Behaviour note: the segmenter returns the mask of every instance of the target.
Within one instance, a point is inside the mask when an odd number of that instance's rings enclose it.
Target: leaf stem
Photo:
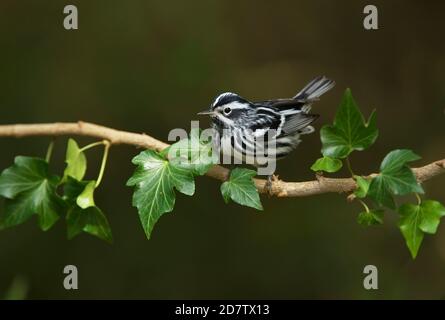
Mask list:
[[[48,164],[50,162],[54,147],[55,142],[54,138],[50,143],[47,150],[45,159]]]
[[[417,199],[418,205],[421,205],[422,201],[422,200],[419,194],[417,193],[415,193],[415,195]]]
[[[355,175],[352,169],[351,163],[348,156],[347,158],[346,156],[346,159],[347,167],[349,171],[353,178]]]
[[[365,202],[360,199],[358,199],[358,200],[365,209],[368,214],[370,211],[369,207],[367,206]]]
[[[101,142],[105,146],[100,171],[97,180],[95,188],[97,188],[100,184],[103,178],[104,173],[106,165],[109,152],[109,149],[111,145],[109,141],[105,140]]]
[[[101,145],[105,145],[107,143],[105,143],[106,141],[104,140],[102,141],[100,141],[89,144],[83,147],[79,150],[79,152],[83,152],[94,147]]]

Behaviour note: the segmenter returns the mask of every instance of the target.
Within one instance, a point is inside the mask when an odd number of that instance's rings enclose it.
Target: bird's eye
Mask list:
[[[227,108],[224,108],[223,112],[227,115],[229,115],[231,112],[232,111],[230,107],[225,107]]]

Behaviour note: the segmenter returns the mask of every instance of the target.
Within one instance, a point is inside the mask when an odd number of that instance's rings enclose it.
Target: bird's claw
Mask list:
[[[272,175],[268,176],[268,177],[264,187],[264,192],[271,196],[273,195],[273,183],[274,181],[278,181],[278,176],[274,175]]]

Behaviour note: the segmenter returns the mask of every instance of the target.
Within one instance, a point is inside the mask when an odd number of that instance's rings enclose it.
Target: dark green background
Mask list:
[[[366,173],[375,171],[384,155],[392,149],[409,147],[424,157],[418,164],[444,158],[445,44],[443,40],[445,5],[444,1],[372,1],[379,7],[379,31],[365,31],[362,26],[363,8],[369,1],[160,1],[0,1],[0,107],[2,124],[84,120],[131,131],[148,133],[165,141],[171,128],[188,128],[196,113],[207,107],[216,94],[230,90],[254,100],[291,96],[316,75],[326,75],[336,80],[338,86],[313,107],[322,116],[315,127],[331,122],[344,90],[349,86],[366,116],[377,107],[380,138],[370,151],[354,154],[351,159],[356,172]],[[156,226],[151,240],[146,240],[136,210],[131,207],[131,189],[124,185],[133,170],[130,160],[139,151],[129,146],[113,147],[104,182],[97,194],[97,202],[108,216],[116,241],[112,246],[85,234],[68,242],[63,220],[47,233],[38,230],[35,218],[20,227],[0,231],[0,297],[16,275],[23,275],[29,287],[28,298],[381,298],[445,298],[445,225],[440,226],[437,237],[426,236],[417,260],[412,261],[396,224],[397,214],[386,214],[385,226],[366,229],[356,224],[356,217],[361,208],[358,204],[347,204],[343,195],[323,195],[300,199],[263,199],[265,211],[261,213],[233,204],[225,205],[219,192],[219,182],[204,177],[197,180],[197,191],[194,197],[179,195],[174,212],[163,216]],[[280,178],[295,181],[314,178],[308,167],[319,156],[320,142],[318,133],[306,138],[297,151],[278,164]],[[9,166],[15,155],[44,155],[49,138],[8,139],[0,138],[0,169]],[[363,269],[368,263],[379,267],[379,290],[370,292],[362,289]],[[79,11],[79,31],[66,31],[63,27],[63,5],[77,4]],[[79,269],[79,291],[63,290],[63,266],[74,263]],[[429,197],[445,202],[445,177],[439,177],[424,185]],[[57,173],[62,173],[66,139],[59,138],[51,166]],[[101,151],[90,151],[88,177],[95,179],[99,166]],[[79,139],[83,144],[92,140]]]

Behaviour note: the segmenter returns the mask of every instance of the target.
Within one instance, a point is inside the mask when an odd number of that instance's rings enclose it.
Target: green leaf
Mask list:
[[[410,252],[413,259],[416,257],[424,236],[424,234],[419,228],[421,221],[421,213],[420,206],[409,204],[405,204],[399,207],[399,212],[401,216],[399,223],[399,227],[405,239],[408,248]]]
[[[194,175],[203,175],[218,162],[218,158],[217,154],[213,152],[213,145],[210,139],[205,139],[205,138],[198,129],[193,129],[190,133],[190,138],[180,140],[161,152],[161,155],[169,159],[169,161],[180,167],[192,170]]]
[[[90,181],[85,187],[81,194],[79,194],[76,200],[77,205],[82,209],[86,209],[90,207],[95,207],[94,196],[94,191],[96,187],[96,181]]]
[[[63,198],[68,204],[69,205],[75,205],[77,200],[77,198],[84,190],[87,185],[88,185],[89,181],[78,181],[72,177],[68,177],[66,182],[63,186]]]
[[[87,162],[85,154],[81,150],[75,140],[69,138],[68,142],[66,154],[66,159],[65,161],[67,165],[65,169],[64,174],[63,181],[67,181],[66,180],[69,175],[79,181],[80,181],[84,178],[87,167]]]
[[[57,186],[60,182],[60,178],[49,173],[47,162],[44,159],[20,156],[16,156],[14,165],[4,170],[0,177],[0,195],[7,198],[4,213],[0,220],[0,226],[4,228],[14,226],[23,223],[29,219],[32,215],[37,214],[40,228],[45,231],[49,229],[59,218],[59,215],[65,211],[63,200],[57,195],[56,190]]]
[[[376,225],[383,224],[383,219],[384,211],[382,210],[371,210],[368,212],[361,212],[358,217],[357,220],[358,223],[365,226],[371,226]]]
[[[396,205],[394,200],[393,195],[385,178],[381,174],[371,180],[370,186],[368,192],[368,196],[372,199],[379,205],[381,205],[391,209],[395,209]]]
[[[175,201],[175,194],[174,189],[187,195],[194,195],[195,187],[192,171],[188,168],[184,168],[179,163],[171,163],[158,153],[150,150],[147,150],[142,152],[132,160],[137,167],[132,177],[128,180],[127,185],[136,187],[133,196],[133,205],[138,208],[139,216],[148,239],[149,238],[155,224],[163,213],[172,212]]]
[[[398,195],[405,195],[411,193],[424,193],[423,188],[419,185],[415,176],[411,169],[407,166],[401,168],[394,172],[382,173],[381,172],[381,176],[387,181],[389,189],[391,190],[393,194]]]
[[[325,156],[319,159],[311,166],[311,170],[317,172],[322,171],[332,173],[339,171],[342,168],[343,164],[341,160]]]
[[[408,163],[421,159],[421,157],[416,154],[411,150],[405,149],[397,149],[399,150],[394,150],[389,153],[384,159],[381,164],[380,171],[383,173],[396,171],[403,167]]]
[[[378,130],[376,127],[376,115],[374,111],[367,122],[366,122],[357,105],[349,88],[344,95],[338,111],[335,118],[333,125],[328,125],[323,127],[320,133],[322,144],[322,155],[334,158],[346,158],[353,150],[361,151],[367,149],[374,143],[378,136]]]
[[[105,216],[101,210],[96,206],[83,209],[77,206],[72,206],[68,211],[67,217],[68,235],[68,239],[71,239],[83,232],[93,235],[107,242],[112,243],[113,239],[112,236],[111,229]]]
[[[231,171],[229,180],[224,182],[221,186],[221,192],[226,203],[231,199],[235,202],[242,205],[254,208],[259,210],[263,210],[260,200],[259,194],[257,189],[252,178],[256,175],[256,171],[242,168],[236,168]]]
[[[380,169],[380,174],[376,177],[372,179],[369,189],[368,195],[380,205],[384,205],[394,210],[395,206],[393,195],[405,195],[411,193],[424,193],[423,188],[419,185],[415,176],[411,169],[407,165],[408,162],[414,161],[421,158],[410,150],[394,150],[387,155],[382,162]]]
[[[94,205],[93,206],[89,205],[84,208],[82,208],[77,204],[82,197],[88,200],[89,204],[94,204],[93,193],[95,185],[94,181],[87,182],[74,180],[76,179],[69,177],[64,187],[65,199],[70,205],[68,210],[66,219],[67,225],[68,239],[71,239],[83,232],[90,234],[110,243],[111,243],[113,239],[111,229],[106,217],[101,210],[101,209]]]
[[[422,221],[419,226],[422,231],[429,234],[436,234],[437,230],[440,223],[440,218],[445,216],[445,208],[440,202],[432,200],[424,200],[420,206],[422,211],[423,217]]]
[[[360,176],[354,176],[355,179],[357,184],[357,188],[354,192],[354,195],[359,198],[365,198],[367,195],[369,189],[370,183],[370,181]]]
[[[399,209],[400,218],[399,223],[399,227],[405,239],[408,248],[413,258],[416,257],[424,236],[424,233],[435,234],[439,225],[441,217],[445,216],[445,208],[438,201],[426,200],[419,205],[407,204],[402,205]]]

